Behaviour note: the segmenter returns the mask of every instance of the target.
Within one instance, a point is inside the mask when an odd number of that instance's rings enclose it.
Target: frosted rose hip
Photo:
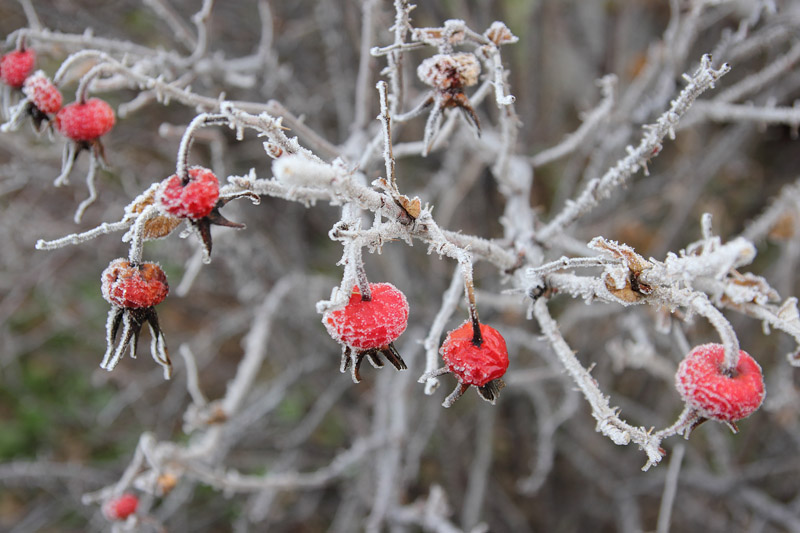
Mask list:
[[[760,366],[746,351],[740,351],[738,362],[731,375],[727,375],[721,370],[724,359],[724,345],[711,343],[695,347],[680,364],[675,379],[676,388],[685,402],[705,417],[727,422],[731,422],[747,417],[760,407],[765,395],[763,378]]]
[[[134,494],[126,493],[108,501],[103,505],[102,512],[107,519],[113,521],[126,519],[131,515],[135,513],[139,503],[138,499]]]
[[[114,111],[107,102],[97,98],[91,98],[84,103],[74,102],[64,107],[55,115],[55,126],[57,130],[67,137],[75,141],[92,141],[108,133],[115,124]]]
[[[408,303],[403,293],[390,283],[370,283],[371,300],[363,300],[357,286],[354,287],[350,300],[344,308],[326,313],[322,319],[327,329],[334,339],[352,348],[363,350],[377,349],[388,345],[398,338],[406,329],[409,311]]]
[[[408,303],[402,292],[389,283],[370,283],[370,300],[363,299],[358,286],[353,287],[350,299],[344,308],[326,312],[323,316],[323,323],[331,337],[343,345],[341,372],[351,368],[353,381],[357,383],[361,380],[359,371],[363,358],[368,357],[373,366],[380,367],[384,365],[378,354],[382,353],[397,370],[406,370],[407,366],[395,348],[393,342],[406,330],[409,311]]]
[[[162,269],[154,263],[143,263],[137,266],[131,266],[130,262],[121,258],[111,262],[101,275],[103,297],[111,304],[124,308],[141,308],[152,307],[163,301],[167,296],[169,289],[166,276]]]
[[[61,108],[63,99],[60,92],[47,77],[42,71],[38,71],[26,79],[23,86],[23,92],[38,110],[44,113],[53,114],[58,112]]]
[[[484,324],[480,324],[482,341],[479,347],[473,342],[474,334],[473,324],[471,320],[467,320],[458,328],[449,333],[440,350],[443,359],[449,372],[457,376],[462,383],[482,387],[494,380],[501,378],[505,373],[509,365],[508,354],[505,340],[497,330]]]
[[[18,88],[22,86],[26,78],[33,69],[35,61],[35,54],[33,50],[28,49],[16,50],[4,55],[0,59],[0,77],[4,83],[12,87]]]
[[[189,181],[185,185],[176,173],[163,181],[157,193],[157,201],[165,212],[171,215],[182,218],[198,219],[208,216],[216,205],[219,198],[219,183],[215,175],[208,169],[197,166],[188,169]]]

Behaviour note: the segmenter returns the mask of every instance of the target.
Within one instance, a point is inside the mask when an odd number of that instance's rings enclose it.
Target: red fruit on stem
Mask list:
[[[482,339],[479,346],[474,343],[474,332],[472,320],[468,320],[459,327],[449,333],[440,349],[440,353],[449,372],[457,376],[462,384],[482,387],[494,380],[501,378],[505,373],[509,365],[508,353],[505,341],[501,334],[495,329],[484,324],[480,324],[480,330]]]
[[[0,78],[6,84],[12,87],[18,88],[22,86],[25,80],[31,72],[34,66],[35,60],[35,54],[33,50],[29,49],[17,50],[4,55],[0,59]]]
[[[97,98],[92,98],[83,103],[74,102],[64,107],[55,115],[55,128],[67,137],[78,142],[92,141],[109,132],[115,124],[114,111],[107,102]]]
[[[101,275],[102,285],[102,293],[105,300],[118,307],[130,309],[148,308],[157,305],[165,299],[169,291],[166,275],[156,263],[144,263],[134,266],[127,260],[120,258],[111,262]]]
[[[157,193],[157,201],[166,213],[177,217],[197,220],[208,216],[216,205],[219,198],[219,185],[217,177],[208,169],[196,165],[188,170],[189,182],[184,184],[181,178],[176,173],[163,181]]]
[[[358,286],[354,286],[349,302],[344,308],[327,312],[323,315],[323,322],[332,338],[346,346],[361,351],[380,349],[387,346],[399,337],[406,329],[408,320],[409,306],[404,294],[390,283],[370,283],[371,298],[367,300],[362,299]]]
[[[133,494],[125,493],[116,498],[111,499],[104,504],[102,508],[102,512],[107,519],[114,521],[126,519],[136,511],[139,502],[138,497]]]
[[[43,71],[38,71],[30,76],[24,81],[23,92],[38,110],[44,113],[54,114],[60,110],[62,105],[62,96],[59,90],[53,84]]]
[[[765,395],[763,378],[760,366],[746,351],[740,351],[737,365],[729,375],[723,371],[724,355],[724,348],[722,344],[709,343],[695,347],[680,364],[675,379],[676,388],[685,402],[697,411],[701,416],[726,422],[731,422],[747,417],[760,407]]]

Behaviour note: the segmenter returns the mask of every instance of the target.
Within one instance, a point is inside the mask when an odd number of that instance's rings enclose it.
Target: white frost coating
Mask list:
[[[288,185],[304,186],[311,187],[324,187],[330,184],[336,177],[336,170],[330,165],[310,160],[306,157],[299,155],[285,155],[273,161],[272,168],[273,174],[277,180]]]

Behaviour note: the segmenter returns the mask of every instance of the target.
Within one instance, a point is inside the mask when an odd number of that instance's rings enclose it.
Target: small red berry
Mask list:
[[[138,497],[133,494],[125,493],[117,497],[109,500],[103,505],[102,510],[103,514],[108,520],[117,521],[125,520],[131,515],[135,513],[139,502]]]
[[[18,88],[22,86],[25,80],[31,72],[34,66],[35,60],[35,52],[28,48],[23,50],[17,50],[4,55],[0,59],[0,77],[4,83],[12,87]]]
[[[324,313],[323,321],[331,337],[346,346],[360,351],[380,349],[387,346],[399,337],[406,330],[409,311],[409,305],[403,293],[390,283],[370,283],[371,298],[367,300],[362,299],[358,286],[354,286],[350,300],[344,308]]]
[[[475,345],[473,324],[472,320],[468,320],[459,327],[449,333],[440,350],[448,371],[457,376],[462,384],[482,387],[494,380],[501,378],[505,373],[509,365],[508,353],[505,341],[501,334],[495,329],[484,324],[480,324],[481,340],[479,345]]]
[[[23,92],[38,110],[44,113],[54,114],[60,110],[62,105],[62,96],[60,92],[47,77],[43,71],[38,71],[30,76],[24,81]]]
[[[219,198],[219,185],[217,177],[208,169],[196,165],[188,170],[189,182],[184,184],[181,178],[176,173],[163,181],[157,193],[157,201],[167,214],[181,218],[200,219],[209,215],[216,205]]]
[[[760,407],[765,395],[763,378],[760,366],[746,351],[740,351],[737,364],[730,375],[723,372],[722,367],[724,360],[724,347],[720,344],[709,343],[694,348],[679,365],[675,380],[676,388],[686,403],[697,411],[701,416],[727,422],[731,422],[747,417]]]
[[[92,141],[109,132],[115,124],[114,111],[108,103],[98,98],[92,98],[83,103],[74,102],[64,107],[56,114],[55,121],[56,129],[69,138],[75,141]]]
[[[127,260],[120,258],[111,262],[101,275],[102,285],[102,293],[105,300],[118,307],[129,309],[149,308],[158,304],[166,298],[169,290],[166,276],[162,269],[155,263],[144,263],[134,266]]]

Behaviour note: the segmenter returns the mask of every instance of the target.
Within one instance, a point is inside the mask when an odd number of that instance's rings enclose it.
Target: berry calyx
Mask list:
[[[128,517],[136,512],[139,502],[138,497],[133,494],[125,493],[120,496],[107,501],[102,507],[102,511],[107,520],[116,521],[126,520]]]
[[[748,416],[760,407],[765,395],[764,384],[761,369],[757,362],[743,350],[739,352],[739,357],[735,368],[729,373],[723,372],[724,348],[722,344],[709,343],[695,347],[680,364],[675,379],[676,388],[685,402],[696,411],[700,416],[730,423]]]
[[[504,375],[509,365],[508,353],[505,341],[501,334],[495,329],[485,324],[480,324],[480,342],[476,344],[474,326],[472,320],[468,320],[459,327],[449,333],[440,349],[440,353],[449,372],[457,376],[463,384],[482,387]]]
[[[341,372],[345,372],[352,363],[352,377],[355,382],[360,382],[359,368],[364,357],[368,356],[373,366],[380,367],[384,364],[377,355],[380,351],[397,370],[408,369],[392,343],[406,330],[408,320],[409,306],[404,294],[391,283],[369,283],[370,299],[364,299],[357,285],[353,287],[350,298],[345,307],[324,313],[322,321],[331,337],[343,345]]]
[[[32,49],[28,49],[16,50],[4,55],[0,59],[0,78],[6,84],[15,88],[20,88],[34,67],[35,59],[35,54]]]
[[[92,98],[84,102],[74,102],[65,106],[55,115],[55,126],[57,130],[67,137],[77,142],[89,142],[97,139],[110,131],[116,122],[114,112],[109,104],[99,98]]]
[[[24,82],[22,90],[29,100],[40,112],[51,114],[57,113],[61,109],[62,103],[62,96],[60,92],[41,69],[27,78]]]
[[[136,309],[152,307],[163,301],[166,297],[169,291],[166,275],[156,263],[144,263],[134,266],[128,260],[120,258],[111,262],[101,275],[102,285],[102,293],[105,300],[118,307],[129,309]]]
[[[200,219],[209,215],[216,205],[219,198],[219,183],[217,177],[208,169],[196,165],[188,170],[188,182],[184,183],[181,177],[175,174],[163,181],[157,193],[157,200],[163,211],[170,215],[181,218]]]

